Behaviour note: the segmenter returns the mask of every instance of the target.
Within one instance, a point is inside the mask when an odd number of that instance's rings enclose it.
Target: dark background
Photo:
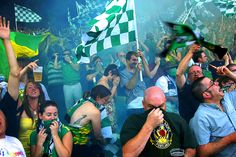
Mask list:
[[[50,27],[55,29],[62,28],[68,25],[67,18],[67,10],[69,7],[71,14],[72,17],[75,16],[76,12],[75,4],[75,0],[0,0],[0,15],[5,17],[9,20],[11,21],[11,28],[15,29],[15,22],[14,7],[14,3],[24,6],[31,9],[31,10],[35,12],[40,16],[42,17],[42,21],[38,23],[24,23],[18,22],[16,26],[20,28],[23,27],[32,28],[30,27],[46,28]],[[78,3],[81,4],[85,4],[84,0],[79,0]]]

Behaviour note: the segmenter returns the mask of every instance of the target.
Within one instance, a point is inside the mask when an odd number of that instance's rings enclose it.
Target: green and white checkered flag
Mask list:
[[[15,11],[15,20],[18,22],[25,22],[27,23],[40,22],[42,18],[37,14],[30,9],[23,6],[21,6],[16,4],[14,5]]]
[[[190,14],[189,19],[189,21],[194,29],[195,32],[204,34],[205,35],[209,33],[209,29],[202,23],[202,21],[197,18],[195,13],[193,10]]]
[[[235,16],[236,10],[236,0],[191,0],[193,4],[194,3],[197,3],[197,6],[201,5],[208,2],[214,2],[216,6],[220,9],[221,13],[226,16]]]
[[[223,15],[228,16],[235,16],[236,10],[236,0],[219,0],[219,1],[214,4],[220,9],[220,10]]]
[[[134,12],[134,0],[113,0],[105,7],[105,12],[93,19],[90,23],[92,27],[89,32],[86,33],[82,38],[82,44],[80,44],[76,49],[76,53],[79,60],[81,56],[85,57],[89,57],[94,54],[95,54],[100,51],[106,49],[119,45],[125,44],[136,40],[135,35],[135,31],[136,25],[135,27]]]

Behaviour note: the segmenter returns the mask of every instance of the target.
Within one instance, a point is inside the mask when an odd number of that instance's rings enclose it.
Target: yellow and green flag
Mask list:
[[[26,34],[19,32],[11,32],[10,35],[11,44],[12,44],[14,51],[17,57],[27,57],[29,58],[34,57],[38,55],[38,48],[40,44],[49,34],[50,33],[43,35],[32,35]],[[7,78],[8,78],[9,72],[8,60],[7,59],[4,46],[2,41],[0,39],[0,74],[2,74]]]

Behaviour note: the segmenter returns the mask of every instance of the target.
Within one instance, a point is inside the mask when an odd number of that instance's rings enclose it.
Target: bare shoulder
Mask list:
[[[89,119],[91,119],[91,116],[100,114],[100,112],[95,106],[92,102],[88,101],[86,102],[78,108],[76,109],[71,118],[71,121],[75,120],[79,118],[84,115],[87,115],[85,116]]]

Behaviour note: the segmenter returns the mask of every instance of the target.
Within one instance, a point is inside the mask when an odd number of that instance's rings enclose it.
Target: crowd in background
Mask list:
[[[166,111],[178,114],[189,123],[201,102],[191,97],[187,98],[191,89],[184,84],[191,84],[198,78],[204,75],[214,80],[218,80],[220,86],[225,92],[235,90],[235,82],[219,75],[214,66],[228,66],[228,70],[235,66],[236,60],[236,31],[235,23],[225,18],[223,22],[206,25],[210,31],[205,37],[205,40],[227,47],[229,51],[222,59],[205,48],[195,44],[185,48],[180,48],[168,53],[167,58],[161,58],[160,53],[169,43],[170,36],[166,34],[146,32],[144,39],[139,41],[140,45],[140,50],[136,50],[136,43],[131,43],[116,49],[115,48],[103,53],[96,54],[90,57],[90,62],[86,63],[78,62],[74,50],[80,40],[79,30],[74,32],[69,29],[65,29],[54,36],[49,35],[41,45],[39,52],[39,56],[35,58],[17,58],[17,63],[10,65],[10,77],[12,74],[13,66],[20,71],[17,77],[19,88],[15,89],[19,96],[17,101],[15,115],[17,118],[17,123],[13,132],[18,132],[9,135],[17,137],[23,145],[25,152],[27,156],[41,156],[44,154],[55,156],[63,155],[68,156],[82,154],[78,156],[85,156],[89,153],[93,156],[104,156],[104,151],[106,156],[111,155],[104,150],[113,149],[115,144],[118,148],[115,152],[121,156],[121,146],[118,141],[121,128],[125,120],[132,114],[142,113],[144,110],[142,104],[145,89],[154,86],[161,88],[167,98],[166,103]],[[34,81],[32,69],[40,65],[43,66],[43,79],[40,83]],[[8,90],[5,85],[1,91],[1,99],[6,102],[6,95],[12,97],[11,77],[8,79]],[[11,127],[8,115],[5,116],[8,124],[8,130]],[[1,35],[3,42],[9,38]],[[5,29],[5,24],[1,22],[1,29]],[[16,95],[13,99],[9,101],[16,103]],[[33,34],[41,34],[42,30],[32,33]],[[187,103],[191,103],[193,107],[189,109]],[[9,30],[5,30],[7,34]]]

